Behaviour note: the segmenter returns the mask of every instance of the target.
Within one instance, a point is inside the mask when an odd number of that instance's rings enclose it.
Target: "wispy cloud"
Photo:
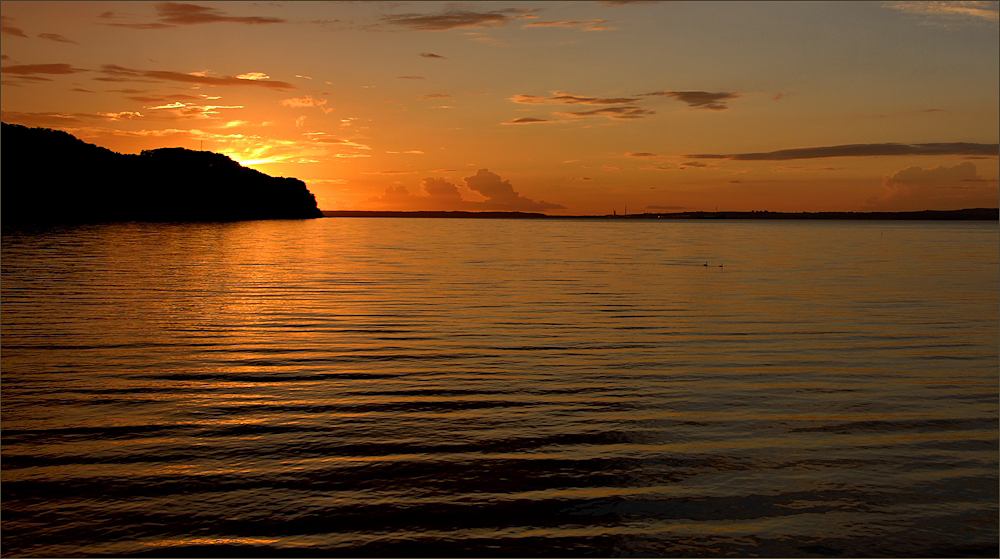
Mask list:
[[[556,115],[574,118],[593,116],[603,116],[614,119],[621,120],[631,120],[641,118],[648,115],[655,114],[655,111],[635,106],[617,106],[578,112],[557,112]]]
[[[587,31],[611,31],[619,29],[609,25],[612,21],[601,19],[593,19],[584,21],[576,20],[550,21],[541,21],[533,22],[522,25],[522,29],[531,28],[543,28],[550,27],[563,28],[578,28]]]
[[[550,122],[550,120],[546,119],[531,117],[524,117],[501,123],[502,124],[525,124],[545,122]]]
[[[425,58],[438,59],[448,59],[447,57],[440,55],[432,53],[427,52],[423,52],[418,55]]]
[[[951,26],[957,24],[986,22],[996,24],[1000,21],[1000,13],[996,2],[980,1],[892,1],[882,3],[882,6],[891,9],[916,16],[922,16],[921,23],[931,25]]]
[[[436,14],[400,14],[383,16],[382,21],[388,24],[423,31],[442,31],[458,28],[487,27],[502,26],[536,10],[531,8],[508,8],[506,9],[482,12],[452,9]]]
[[[199,101],[202,99],[194,95],[183,94],[173,94],[169,95],[153,95],[149,96],[139,95],[126,96],[127,99],[139,102],[151,104],[165,104],[180,101],[184,102],[195,101]]]
[[[23,38],[28,38],[25,32],[21,29],[12,25],[11,26],[12,18],[5,16],[0,16],[0,33]]]
[[[232,16],[214,8],[185,3],[162,2],[155,5],[158,17],[156,22],[136,23],[113,22],[105,24],[111,26],[136,29],[160,29],[185,25],[195,25],[213,23],[233,23],[254,25],[286,23],[285,19],[270,17],[248,16]],[[100,18],[110,20],[119,16],[113,12],[108,11],[100,14]]]
[[[256,86],[279,90],[288,89],[297,89],[294,85],[286,82],[264,79],[248,79],[235,76],[222,76],[218,77],[205,75],[207,72],[196,72],[186,73],[171,71],[152,71],[133,69],[111,64],[101,65],[101,71],[104,77],[94,79],[101,81],[119,82],[130,81],[172,81],[217,86],[228,86],[237,85]]]
[[[61,63],[53,64],[36,64],[14,65],[5,66],[0,69],[3,73],[24,76],[39,74],[61,75],[66,74],[70,74],[87,71],[86,69],[76,68],[69,64]]]
[[[250,72],[234,76],[238,79],[251,80],[266,80],[271,78],[267,74],[260,72]]]
[[[442,99],[450,98],[453,97],[449,94],[445,94],[433,93],[431,94],[426,94],[420,97],[421,100]]]
[[[403,76],[398,76],[399,79],[425,79],[425,77],[421,76],[409,75],[405,75]]]
[[[949,143],[901,144],[897,143],[861,144],[786,149],[769,152],[732,154],[696,154],[683,156],[692,159],[768,160],[782,160],[836,157],[897,156],[928,155],[988,155],[997,156],[1000,151],[1000,144],[991,144],[955,142]]]
[[[601,0],[600,4],[607,7],[619,6],[628,5],[637,5],[655,3],[659,0]]]
[[[325,106],[328,102],[328,99],[317,100],[308,95],[303,98],[294,98],[284,99],[280,101],[281,105],[286,107],[295,108],[313,107],[318,108],[325,114],[328,114],[333,111]]]
[[[74,44],[80,44],[63,36],[58,34],[50,33],[42,33],[37,36],[41,38],[53,41]]]
[[[639,102],[640,99],[629,97],[603,98],[597,97],[588,97],[561,91],[553,91],[551,97],[545,97],[533,95],[517,94],[508,99],[514,102],[521,104],[574,104],[597,105],[609,105],[632,104]]]
[[[740,97],[739,93],[723,92],[714,93],[702,91],[659,91],[643,94],[645,96],[664,96],[671,97],[686,103],[693,108],[718,111],[725,110],[729,108],[724,101],[730,100]]]
[[[8,85],[20,86],[27,83],[49,82],[54,81],[50,78],[44,76],[59,75],[64,75],[89,71],[85,69],[76,68],[69,64],[61,63],[56,63],[52,64],[29,64],[11,65],[0,67],[4,79],[3,84]]]

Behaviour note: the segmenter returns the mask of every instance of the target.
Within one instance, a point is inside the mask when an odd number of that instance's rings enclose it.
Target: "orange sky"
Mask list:
[[[2,121],[55,128],[122,153],[173,146],[216,151],[269,174],[304,179],[323,209],[523,210],[559,214],[697,210],[847,211],[948,209],[997,205],[1000,66],[997,2],[532,2],[416,3],[274,2],[238,3],[2,2]]]

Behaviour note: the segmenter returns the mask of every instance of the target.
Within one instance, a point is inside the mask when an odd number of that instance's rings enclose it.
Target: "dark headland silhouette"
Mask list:
[[[314,218],[322,216],[313,195],[302,181],[294,178],[273,177],[241,165],[222,154],[178,148],[166,148],[143,151],[140,155],[122,154],[85,142],[63,131],[2,123],[0,218],[3,224],[32,223],[74,223],[120,221],[221,221]]]

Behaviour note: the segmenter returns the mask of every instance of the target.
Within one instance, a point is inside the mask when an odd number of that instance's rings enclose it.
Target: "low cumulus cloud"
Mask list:
[[[645,96],[664,96],[673,98],[688,104],[692,108],[716,111],[727,110],[729,107],[724,102],[730,100],[740,97],[740,94],[731,92],[719,92],[715,93],[702,91],[659,91],[643,94]]]
[[[953,142],[947,143],[903,144],[895,143],[861,144],[786,149],[769,152],[732,154],[691,154],[683,157],[694,159],[766,160],[782,160],[839,157],[921,155],[940,155],[997,156],[1000,151],[1000,144],[992,144]]]
[[[232,16],[218,9],[194,4],[169,2],[156,3],[157,21],[142,23],[127,23],[113,21],[105,24],[111,26],[144,30],[159,29],[188,25],[196,25],[214,23],[232,23],[254,25],[286,23],[284,19],[272,17],[246,16]],[[98,15],[100,19],[112,20],[119,16],[113,12],[109,11]]]
[[[866,202],[870,208],[895,210],[956,209],[975,207],[996,207],[998,192],[997,181],[980,178],[974,163],[964,162],[951,166],[938,166],[931,168],[912,166],[884,175],[882,184],[883,189],[880,195],[871,198]]]
[[[508,8],[500,10],[481,12],[467,10],[451,9],[435,14],[399,14],[383,16],[382,21],[387,24],[420,31],[442,31],[459,28],[490,27],[502,26],[512,21],[522,18],[536,10],[531,8]]]
[[[447,59],[447,57],[440,55],[432,53],[427,52],[423,52],[418,55],[425,58],[438,59]]]
[[[256,86],[279,90],[290,89],[298,89],[295,85],[285,82],[267,79],[251,78],[235,76],[209,76],[204,72],[193,72],[187,73],[172,71],[151,71],[134,69],[111,64],[106,64],[101,66],[100,72],[105,75],[94,79],[99,81],[116,82],[124,82],[135,81],[139,82],[162,81],[172,81],[214,86]]]
[[[562,209],[564,206],[543,201],[535,201],[516,192],[510,182],[491,172],[487,169],[479,169],[475,175],[462,178],[467,188],[482,195],[486,200],[476,202],[463,199],[458,186],[442,178],[425,178],[421,184],[422,194],[410,194],[404,186],[388,187],[382,196],[370,198],[366,203],[370,206],[385,209],[418,210],[520,211],[541,211],[551,209]]]

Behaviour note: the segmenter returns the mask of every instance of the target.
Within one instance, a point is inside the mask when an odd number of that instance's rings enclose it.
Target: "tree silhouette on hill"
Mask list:
[[[221,154],[177,148],[146,150],[137,155],[121,154],[80,140],[62,131],[3,123],[0,156],[2,160],[2,185],[0,189],[0,219],[5,223],[45,222],[54,223],[122,221],[226,221],[260,219],[289,219],[321,217],[315,198],[302,181],[293,178],[273,177],[241,165]]]

